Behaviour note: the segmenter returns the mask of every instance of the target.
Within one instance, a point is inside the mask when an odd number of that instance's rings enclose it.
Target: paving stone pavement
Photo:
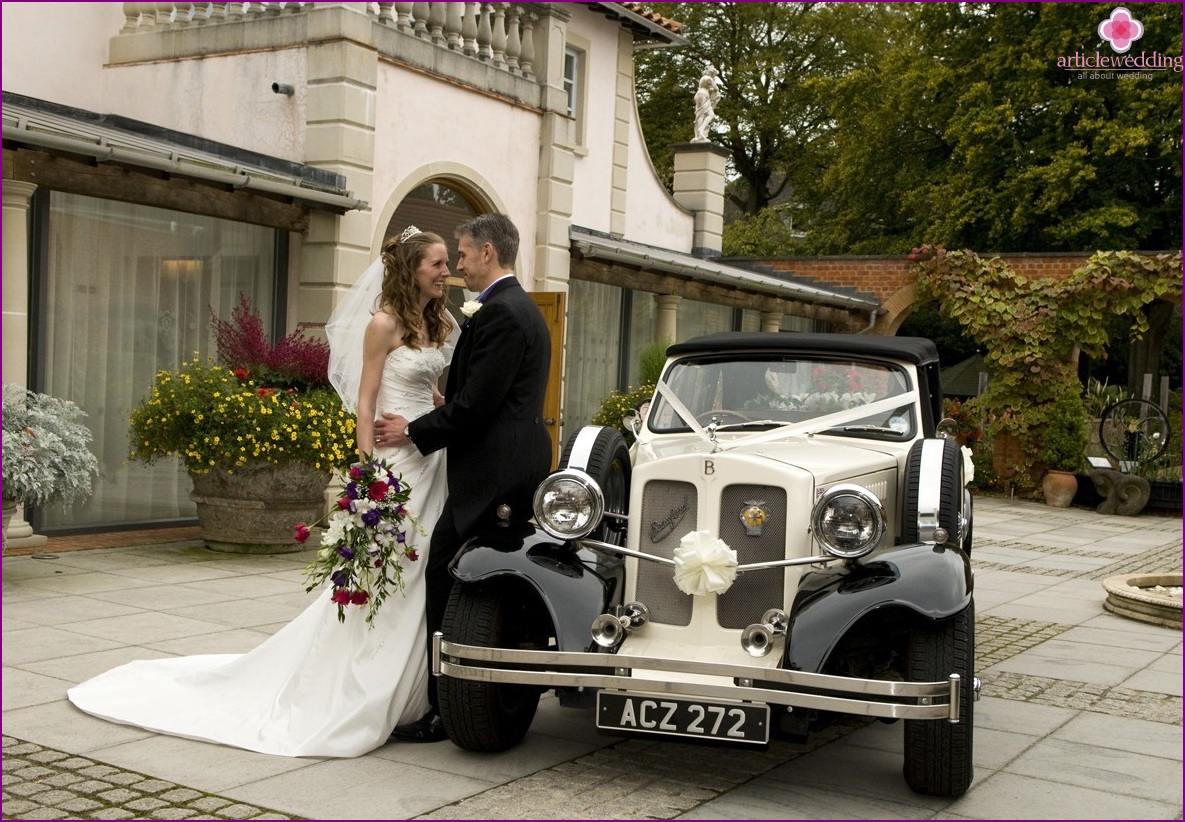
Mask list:
[[[145,819],[176,820],[186,819],[239,820],[257,819],[280,820],[302,818],[272,811],[109,765],[87,757],[77,756],[5,735],[3,739],[3,819],[72,819],[105,820]]]
[[[63,699],[65,688],[114,665],[137,657],[247,650],[286,622],[305,602],[301,594],[275,594],[277,579],[298,586],[306,555],[234,559],[204,551],[197,543],[101,549],[60,556],[4,557],[4,678],[3,819],[338,819],[1003,818],[1181,819],[1181,632],[1122,619],[1103,611],[1101,580],[1122,573],[1181,570],[1180,517],[1114,517],[998,499],[976,499],[977,672],[983,682],[983,699],[976,708],[976,779],[966,796],[953,800],[913,795],[900,779],[900,726],[847,717],[801,745],[779,740],[762,749],[603,736],[590,727],[591,717],[545,698],[529,738],[505,755],[469,755],[446,743],[425,746],[390,744],[353,761],[270,757],[105,723],[77,711]],[[117,624],[150,613],[188,625],[233,600],[236,616],[202,634],[144,639]],[[254,595],[256,580],[273,593]]]

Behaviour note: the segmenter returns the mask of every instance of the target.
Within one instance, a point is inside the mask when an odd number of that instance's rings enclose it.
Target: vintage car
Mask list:
[[[506,527],[468,542],[451,567],[457,581],[432,649],[444,725],[452,741],[468,750],[499,751],[518,743],[530,727],[541,692],[554,688],[562,704],[594,708],[596,726],[609,731],[763,745],[775,734],[802,735],[840,713],[904,722],[904,777],[913,791],[942,796],[960,796],[972,781],[974,628],[973,577],[970,565],[972,507],[964,455],[942,419],[937,351],[929,339],[830,334],[724,333],[672,345],[651,404],[631,422],[637,439],[630,448],[617,428],[587,426],[568,439],[557,469],[537,489],[533,524]]]

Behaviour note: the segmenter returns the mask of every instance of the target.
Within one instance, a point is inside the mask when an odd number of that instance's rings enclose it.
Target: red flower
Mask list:
[[[351,501],[348,497],[342,497],[337,500],[337,504],[339,508],[344,510],[349,508]]]
[[[247,381],[249,377],[249,372],[245,369],[239,368],[234,370],[235,376],[241,381]]]
[[[419,557],[417,551],[414,549],[409,549],[406,554],[407,558],[411,561],[417,561]]]
[[[358,605],[363,605],[368,601],[369,597],[367,591],[357,590],[350,595],[349,600],[351,604]]]
[[[331,597],[332,601],[340,605],[345,605],[350,603],[351,599],[351,595],[349,590],[344,588],[336,588]]]
[[[310,530],[304,523],[299,523],[295,525],[294,534],[294,538],[297,542],[302,543],[306,542],[310,534]]]
[[[380,501],[385,498],[388,490],[388,485],[384,482],[378,481],[369,485],[368,490],[368,495],[371,500],[376,501]]]
[[[274,389],[266,388],[260,388],[257,392],[258,396],[263,397],[269,396],[274,393]]]

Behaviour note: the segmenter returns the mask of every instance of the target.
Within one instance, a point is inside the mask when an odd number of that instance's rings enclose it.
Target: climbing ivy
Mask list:
[[[980,415],[990,440],[1002,432],[1019,437],[1024,458],[1018,468],[1022,481],[1035,482],[1044,431],[1051,423],[1057,398],[1082,395],[1073,358],[1076,347],[1092,357],[1105,357],[1108,339],[1107,320],[1116,313],[1133,316],[1132,337],[1138,340],[1149,328],[1141,307],[1161,298],[1182,298],[1182,253],[1149,256],[1126,251],[1099,252],[1067,277],[1029,277],[1015,271],[1001,258],[982,259],[971,250],[953,251],[929,245],[916,248],[909,258],[914,261],[919,299],[938,301],[941,314],[959,321],[969,335],[986,349],[984,356],[991,378],[983,394],[968,403]]]

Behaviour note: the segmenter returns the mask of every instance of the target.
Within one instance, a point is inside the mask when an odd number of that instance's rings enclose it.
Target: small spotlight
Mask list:
[[[283,94],[287,96],[292,96],[294,93],[294,88],[292,85],[283,83],[273,82],[270,87],[274,93]]]

